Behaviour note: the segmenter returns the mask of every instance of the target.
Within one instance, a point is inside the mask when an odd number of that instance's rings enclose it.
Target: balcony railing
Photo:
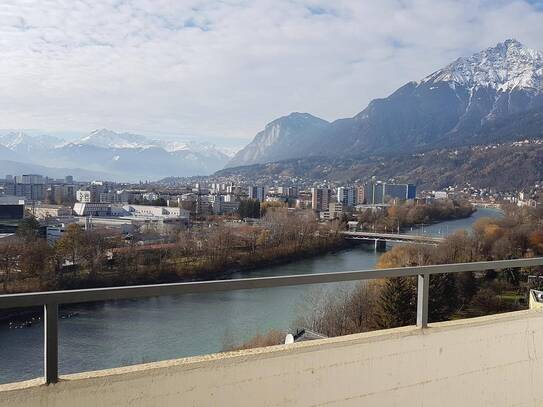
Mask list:
[[[0,309],[24,307],[44,306],[44,377],[47,384],[56,383],[58,379],[58,307],[62,304],[79,303],[196,293],[203,293],[249,289],[356,281],[395,277],[418,276],[417,327],[427,328],[428,315],[429,276],[434,274],[492,270],[527,267],[543,266],[543,257],[535,258],[437,265],[342,272],[240,279],[133,286],[29,293],[0,295]]]

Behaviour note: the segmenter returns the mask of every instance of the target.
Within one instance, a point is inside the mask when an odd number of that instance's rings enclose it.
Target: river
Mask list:
[[[218,293],[196,294],[133,300],[112,301],[65,307],[61,308],[60,314],[77,313],[73,317],[60,320],[59,349],[61,374],[103,369],[146,362],[217,352],[222,350],[226,344],[239,343],[259,333],[264,333],[271,329],[287,330],[293,326],[309,296],[318,295],[324,290],[336,290],[354,283],[339,283],[322,286],[305,286],[244,290]],[[10,329],[6,323],[0,324],[0,384],[40,377],[43,373],[43,325],[39,322],[28,328]],[[255,277],[344,271],[374,268],[380,255],[371,249],[359,246],[354,248],[284,265],[262,268],[256,271],[235,273],[231,278]],[[487,216],[494,217],[501,216],[499,211],[491,209],[480,209],[469,218],[444,222],[411,230],[405,232],[441,235],[468,228],[478,219]]]

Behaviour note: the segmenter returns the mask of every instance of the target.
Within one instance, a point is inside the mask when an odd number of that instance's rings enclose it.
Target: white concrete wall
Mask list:
[[[481,406],[543,406],[543,310],[531,310],[491,317],[436,324],[423,331],[410,327],[277,347],[155,363],[93,373],[67,376],[57,385],[45,386],[30,382],[0,387],[0,407],[67,406],[87,407],[106,406],[251,406]]]

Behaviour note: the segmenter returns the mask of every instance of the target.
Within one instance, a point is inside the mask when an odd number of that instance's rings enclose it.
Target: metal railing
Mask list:
[[[417,327],[427,328],[428,319],[429,276],[434,274],[492,270],[511,268],[543,266],[543,257],[535,258],[465,263],[382,269],[271,277],[162,284],[59,291],[0,295],[0,309],[40,306],[44,306],[44,377],[47,384],[56,383],[58,379],[58,307],[62,304],[79,303],[160,296],[263,288],[356,281],[395,277],[418,276],[417,311]]]

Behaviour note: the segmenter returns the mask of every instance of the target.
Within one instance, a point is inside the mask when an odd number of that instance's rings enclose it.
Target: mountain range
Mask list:
[[[222,168],[230,158],[228,154],[211,144],[152,139],[138,134],[120,133],[101,128],[75,140],[67,141],[59,137],[48,135],[29,135],[23,132],[10,132],[0,136],[0,157],[2,172],[7,173],[12,167],[19,172],[35,172],[36,167],[45,175],[62,173],[76,175],[90,179],[98,176],[109,180],[128,181],[150,180],[173,175],[181,176],[206,175]]]
[[[281,171],[282,165],[259,167],[254,165],[296,160],[298,167],[319,173],[319,162],[327,162],[327,171],[347,159],[349,163],[349,178],[359,179],[369,175],[355,172],[373,168],[358,164],[380,162],[379,166],[396,165],[410,155],[415,158],[408,160],[414,166],[418,165],[417,153],[433,152],[427,156],[441,157],[458,148],[504,143],[525,139],[538,140],[543,139],[543,52],[528,48],[513,38],[468,57],[463,57],[419,80],[409,82],[385,98],[372,100],[358,115],[329,122],[307,113],[292,113],[271,122],[245,147],[233,155],[210,144],[153,139],[145,136],[102,129],[70,141],[53,135],[30,135],[23,132],[11,132],[0,135],[0,173],[39,172],[45,175],[72,174],[89,179],[96,178],[124,181],[152,180],[167,177],[180,177],[211,174],[222,169],[253,165],[250,171],[264,171],[271,176],[274,168]],[[423,165],[437,168],[441,163],[425,159]],[[532,155],[531,159],[536,166],[540,155]],[[471,155],[486,160],[486,153]],[[475,165],[475,158],[463,165]],[[443,183],[451,177],[442,177]],[[494,166],[492,171],[500,171]]]
[[[306,113],[294,113],[271,122],[244,148],[229,161],[227,167],[267,163],[290,159],[313,157],[338,158],[357,158],[362,160],[371,155],[398,155],[439,149],[515,140],[543,137],[543,53],[526,47],[513,38],[468,57],[463,57],[420,80],[407,83],[386,98],[372,100],[368,106],[354,117],[328,122]]]

